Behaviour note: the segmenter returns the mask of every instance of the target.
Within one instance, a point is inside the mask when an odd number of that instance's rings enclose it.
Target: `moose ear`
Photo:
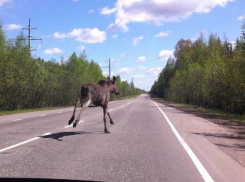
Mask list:
[[[113,81],[115,82],[116,81],[116,77],[114,75],[113,77]]]

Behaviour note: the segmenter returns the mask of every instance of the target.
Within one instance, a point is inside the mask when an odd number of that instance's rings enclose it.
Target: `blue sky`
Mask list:
[[[40,41],[32,41],[32,48],[37,50],[32,52],[32,56],[43,57],[46,61],[52,58],[59,62],[62,55],[67,59],[74,51],[79,55],[85,49],[89,59],[99,63],[102,67],[107,66],[106,60],[111,59],[113,68],[111,73],[114,75],[120,74],[121,78],[130,81],[134,78],[134,84],[138,87],[149,91],[158,74],[165,65],[168,58],[173,52],[175,46],[179,39],[184,38],[196,39],[200,31],[204,32],[204,35],[207,40],[209,33],[218,34],[222,40],[226,36],[230,42],[235,41],[241,34],[241,26],[245,16],[245,0],[149,0],[145,1],[141,0],[120,0],[116,1],[102,0],[14,0],[0,0],[0,18],[3,22],[5,31],[9,38],[14,38],[21,31],[23,27],[27,27],[29,18],[31,18],[31,25],[39,29],[31,31],[34,38],[42,38],[42,45]],[[106,75],[108,69],[102,68]],[[27,31],[23,32],[27,35]]]

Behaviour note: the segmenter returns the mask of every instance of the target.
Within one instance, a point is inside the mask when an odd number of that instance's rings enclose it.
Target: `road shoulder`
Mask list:
[[[207,132],[203,131],[194,133],[197,135],[201,135],[205,137],[211,142],[215,145],[217,146],[228,155],[232,157],[234,159],[244,167],[245,167],[245,124],[240,122],[238,122],[226,117],[208,112],[201,111],[194,108],[185,107],[185,106],[171,102],[165,102],[157,99],[153,99],[154,101],[165,105],[179,110],[187,114],[190,114],[201,118],[209,121],[216,125],[220,126],[223,129],[216,131],[218,130],[209,131]]]

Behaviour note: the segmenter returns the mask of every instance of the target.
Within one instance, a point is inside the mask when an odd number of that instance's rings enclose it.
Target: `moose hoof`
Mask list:
[[[68,125],[70,125],[74,120],[74,116],[71,116],[73,117],[69,120]]]
[[[114,122],[112,121],[110,121],[110,124],[114,125]]]
[[[103,132],[106,134],[111,132],[107,130],[106,130]]]
[[[68,125],[72,125],[70,124],[74,121],[70,120],[68,121]]]
[[[73,128],[76,128],[77,124],[77,122],[73,123]]]

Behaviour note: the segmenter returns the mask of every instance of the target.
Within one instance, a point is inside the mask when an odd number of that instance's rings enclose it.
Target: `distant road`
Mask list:
[[[109,103],[109,110],[116,125],[110,125],[108,116],[107,119],[107,124],[110,134],[104,134],[103,117],[102,107],[90,107],[83,112],[81,121],[75,129],[71,126],[67,126],[68,121],[71,117],[73,108],[69,108],[18,114],[4,116],[0,116],[0,177],[45,178],[90,180],[101,181],[138,181],[195,182],[201,181],[234,182],[238,182],[245,181],[245,171],[244,167],[224,152],[217,146],[212,143],[203,135],[198,135],[198,133],[211,131],[220,129],[220,127],[206,120],[163,105],[152,101],[148,95],[145,94],[135,98],[116,102]]]

